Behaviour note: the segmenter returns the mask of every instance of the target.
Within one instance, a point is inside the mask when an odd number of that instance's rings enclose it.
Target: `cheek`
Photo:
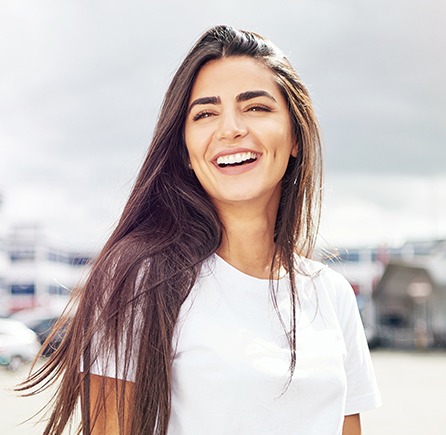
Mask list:
[[[198,154],[198,145],[195,137],[189,133],[186,133],[184,138],[188,154],[191,159]]]
[[[193,129],[189,130],[186,128],[184,138],[186,146],[190,159],[197,158],[204,158],[207,148],[208,139],[204,131],[196,131]]]
[[[281,135],[277,137],[275,141],[276,147],[275,151],[277,156],[280,156],[281,159],[288,161],[290,155],[294,157],[297,152],[297,147],[295,146],[290,134],[286,131],[283,131]]]

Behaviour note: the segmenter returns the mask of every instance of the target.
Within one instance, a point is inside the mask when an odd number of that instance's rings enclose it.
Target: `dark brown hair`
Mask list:
[[[282,193],[275,226],[276,251],[271,266],[271,272],[279,265],[288,269],[291,285],[290,298],[293,310],[291,325],[283,325],[289,333],[290,353],[290,380],[293,373],[296,359],[295,314],[298,297],[294,282],[295,270],[295,254],[308,257],[312,254],[319,218],[321,175],[320,139],[317,123],[307,90],[286,58],[272,43],[255,33],[237,30],[228,26],[216,26],[205,32],[188,54],[176,73],[167,91],[151,145],[118,225],[93,264],[86,283],[78,290],[74,303],[74,316],[68,324],[65,337],[57,351],[21,387],[35,392],[56,381],[57,393],[51,408],[45,434],[60,434],[71,420],[83,387],[88,398],[90,368],[100,354],[102,359],[109,355],[118,372],[126,376],[129,370],[129,361],[136,361],[135,382],[131,420],[131,434],[166,434],[170,415],[171,394],[172,340],[180,308],[195,282],[203,261],[216,252],[222,237],[222,225],[213,205],[192,171],[188,169],[188,156],[183,136],[186,113],[192,87],[198,72],[209,61],[232,56],[250,56],[270,68],[288,104],[295,139],[298,144],[297,158],[291,157],[282,182]],[[88,434],[95,421],[87,400],[83,402],[82,422],[79,431]],[[124,394],[121,390],[117,399],[122,433],[124,425]],[[272,300],[280,317],[272,285]]]

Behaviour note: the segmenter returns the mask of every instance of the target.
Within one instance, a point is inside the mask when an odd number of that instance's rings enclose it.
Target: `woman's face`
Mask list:
[[[207,63],[199,72],[192,89],[185,125],[185,140],[192,168],[201,184],[217,207],[227,204],[258,200],[267,202],[280,199],[280,183],[287,167],[290,155],[296,156],[298,146],[294,143],[290,118],[286,101],[274,79],[273,73],[266,67],[250,57],[229,57]]]

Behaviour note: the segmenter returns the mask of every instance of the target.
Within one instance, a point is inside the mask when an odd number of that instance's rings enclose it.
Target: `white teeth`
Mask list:
[[[253,159],[257,159],[257,155],[255,153],[251,152],[245,152],[243,153],[237,153],[235,154],[222,156],[218,157],[217,162],[218,165],[224,164],[225,165],[239,163],[241,163],[245,161]]]

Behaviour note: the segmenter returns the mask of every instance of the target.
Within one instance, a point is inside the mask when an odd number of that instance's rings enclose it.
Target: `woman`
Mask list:
[[[85,286],[79,291],[75,314],[62,344],[47,363],[28,380],[27,388],[58,379],[58,392],[45,433],[62,434],[81,397],[82,417],[81,430],[86,434],[279,434],[356,435],[360,433],[359,412],[378,406],[379,398],[354,296],[346,281],[328,268],[310,260],[318,223],[321,186],[320,142],[317,124],[307,91],[286,58],[272,43],[253,33],[218,25],[205,33],[194,46],[177,71],[168,90],[149,151],[119,223],[94,264]]]

